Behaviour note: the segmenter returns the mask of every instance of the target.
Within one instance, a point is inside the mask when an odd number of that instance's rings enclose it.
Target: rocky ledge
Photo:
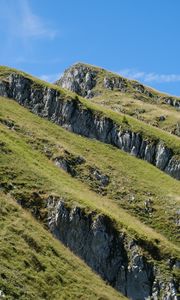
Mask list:
[[[103,69],[86,65],[87,64],[77,63],[71,67],[66,70],[63,75],[55,84],[72,91],[84,97],[89,98],[96,96],[96,92],[92,89],[97,85],[102,89],[117,90],[123,93],[131,93],[136,95],[136,98],[138,98],[138,95],[148,97],[152,100],[156,102],[161,102],[165,104],[170,105],[176,108],[176,109],[180,109],[180,99],[175,97],[169,96],[163,96],[156,92],[148,88],[139,82],[127,79],[115,74],[109,72]],[[140,96],[140,101],[142,98]],[[97,92],[100,93],[100,91]]]
[[[63,201],[50,196],[48,200],[48,209],[49,213],[48,220],[48,226],[53,235],[67,246],[76,254],[81,257],[84,261],[106,281],[116,289],[132,300],[158,299],[167,300],[178,300],[178,284],[173,277],[163,279],[160,272],[151,258],[151,263],[144,255],[142,249],[135,240],[128,238],[125,233],[117,231],[114,226],[112,221],[107,217],[103,215],[97,215],[97,213],[87,213],[82,208],[78,207],[71,208],[67,207]],[[177,262],[168,267],[171,269],[176,268]]]
[[[140,132],[134,132],[130,129],[124,129],[124,126],[117,125],[113,120],[102,115],[82,105],[78,98],[79,97],[65,99],[64,94],[58,90],[41,85],[37,85],[31,80],[21,75],[15,73],[11,73],[6,80],[0,80],[0,95],[6,97],[12,98],[22,105],[41,117],[45,117],[68,130],[89,138],[93,138],[112,145],[139,158],[147,161],[168,174],[177,179],[180,179],[180,156],[174,155],[173,150],[169,148],[161,140],[151,140],[144,137]]]

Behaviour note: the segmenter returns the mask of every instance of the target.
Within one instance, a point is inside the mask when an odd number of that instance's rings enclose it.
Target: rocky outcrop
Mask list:
[[[65,70],[64,75],[64,76],[58,80],[55,84],[59,85],[63,88],[65,88],[77,93],[79,95],[87,98],[91,98],[94,96],[91,90],[95,87],[96,83],[96,78],[97,72],[86,66],[82,65],[81,65],[77,67],[79,68],[73,67],[75,68]]]
[[[127,82],[124,78],[120,77],[116,77],[118,76],[114,77],[104,77],[104,87],[107,89],[113,90],[116,89],[121,91],[122,92],[126,92],[128,91],[128,87]]]
[[[54,162],[56,166],[62,169],[66,172],[70,174],[72,176],[76,176],[76,166],[80,165],[84,163],[85,163],[85,159],[83,157],[79,156],[73,156],[68,152],[66,150],[66,155],[62,156],[59,156],[53,159]]]
[[[174,97],[164,97],[160,98],[162,99],[164,103],[172,106],[178,109],[180,109],[180,100]]]
[[[142,136],[142,134],[133,131],[123,124],[120,126],[116,124],[113,120],[83,106],[76,96],[74,100],[73,98],[65,99],[63,94],[59,91],[55,89],[38,85],[29,79],[13,72],[7,79],[6,81],[0,81],[0,95],[6,97],[14,98],[17,102],[26,107],[36,114],[42,117],[45,117],[59,125],[71,131],[89,138],[93,138],[106,143],[111,144],[122,150],[131,154],[132,155],[145,160],[177,179],[180,179],[180,160],[178,156],[174,156],[173,151],[167,147],[164,143],[158,140],[151,140]]]
[[[118,90],[123,93],[129,93],[136,97],[138,100],[139,95],[147,97],[156,102],[161,102],[168,105],[172,106],[177,109],[180,109],[180,99],[175,97],[169,96],[163,96],[154,91],[140,83],[136,81],[124,78],[119,75],[111,73],[103,69],[98,68],[81,63],[77,63],[71,67],[66,70],[61,78],[55,84],[72,91],[84,97],[89,98],[96,96],[93,89],[98,85],[102,89]],[[142,96],[139,99],[142,100]]]
[[[49,196],[48,203],[48,209],[49,213],[48,220],[48,226],[53,235],[61,241],[80,257],[107,282],[130,299],[135,300],[155,299],[172,300],[177,300],[177,287],[172,277],[165,281],[159,276],[153,263],[148,261],[143,254],[142,250],[132,238],[130,239],[122,232],[117,231],[112,222],[109,218],[103,215],[97,215],[97,213],[87,213],[81,207],[68,208],[62,201]]]

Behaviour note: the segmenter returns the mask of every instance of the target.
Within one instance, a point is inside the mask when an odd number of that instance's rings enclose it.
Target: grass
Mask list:
[[[142,101],[138,99],[133,98],[132,95],[128,95],[115,91],[107,91],[103,90],[101,94],[95,97],[91,100],[92,102],[105,107],[119,113],[124,113],[134,118],[142,121],[150,125],[161,129],[170,133],[179,134],[177,131],[177,125],[180,121],[179,112],[172,107],[165,105],[161,104],[154,104],[146,102],[142,103]],[[160,116],[165,116],[164,122],[159,120]]]
[[[74,255],[58,241],[53,238],[38,222],[33,219],[31,215],[22,209],[10,196],[5,196],[1,191],[0,196],[0,233],[1,237],[0,246],[0,288],[5,295],[7,300],[14,299],[50,299],[56,300],[65,299],[97,299],[101,300],[112,299],[126,299],[105,283],[82,262],[79,258]]]
[[[0,139],[3,144],[0,149],[0,173],[1,183],[5,190],[10,191],[12,195],[26,207],[33,211],[38,210],[38,217],[43,220],[46,215],[45,202],[49,194],[54,194],[65,199],[70,206],[75,205],[79,205],[83,207],[88,211],[94,211],[109,216],[113,221],[118,230],[125,231],[128,236],[143,241],[146,250],[152,247],[158,248],[163,260],[170,256],[179,257],[179,249],[177,245],[177,235],[174,235],[175,229],[173,218],[173,210],[178,207],[180,186],[179,182],[147,163],[130,156],[108,145],[105,145],[97,141],[89,140],[66,131],[58,126],[36,116],[32,114],[22,107],[13,101],[1,98],[0,101],[0,118],[4,120],[8,120],[15,123],[15,130],[9,128],[2,123],[0,127],[1,131]],[[68,175],[62,170],[55,167],[51,160],[47,158],[42,150],[44,146],[48,147],[52,150],[61,151],[62,147],[75,155],[80,155],[86,158],[86,162],[81,174],[85,174],[88,165],[94,165],[105,173],[109,171],[111,183],[107,190],[107,196],[103,197],[92,191],[89,187],[88,180],[81,178],[81,181]],[[137,210],[144,202],[147,197],[153,198],[155,213],[150,216],[143,217]],[[120,191],[122,196],[117,200],[113,193],[120,184]],[[127,195],[135,195],[135,203],[131,204],[127,199]],[[38,201],[32,199],[36,192],[40,195]],[[143,218],[153,228],[142,223]],[[127,212],[123,209],[127,205]],[[151,256],[151,250],[148,250]]]
[[[80,66],[84,66],[88,67],[92,70],[96,72],[97,72],[98,83],[102,85],[104,78],[104,77],[115,78],[122,78],[126,82],[128,87],[129,87],[129,91],[131,91],[132,93],[133,89],[132,84],[135,83],[142,84],[139,82],[135,80],[128,79],[117,73],[103,69],[103,68],[88,64],[79,62],[80,63],[76,63],[70,68],[77,68],[78,64]],[[148,86],[142,85],[146,88],[145,89],[149,91],[155,96],[164,97],[162,96],[168,97],[166,96],[171,97],[175,99],[180,99],[180,97],[173,96],[169,95],[166,93],[161,92],[155,89]]]
[[[97,72],[96,81],[96,86],[93,88],[94,96],[90,101],[99,105],[99,104],[120,113],[124,113],[134,117],[135,118],[143,121],[151,125],[159,128],[174,134],[179,135],[177,128],[177,124],[180,122],[179,117],[179,113],[173,106],[167,105],[163,103],[163,97],[175,99],[179,100],[180,98],[167,95],[157,91],[151,88],[144,86],[147,91],[151,93],[151,97],[147,95],[139,93],[134,89],[133,84],[136,83],[141,84],[136,81],[127,79],[119,75],[97,67],[86,64],[79,63],[71,67],[72,69],[76,67],[85,65],[87,67],[91,70]],[[119,91],[118,89],[110,90],[104,87],[104,77],[111,78],[122,78],[128,87],[126,92]],[[159,117],[162,115],[166,117],[166,122],[159,121]]]
[[[124,130],[128,129],[136,132],[140,132],[144,138],[148,138],[151,141],[163,141],[165,145],[173,150],[174,154],[180,155],[180,139],[177,137],[163,131],[163,130],[154,127],[134,118],[127,115],[126,117],[128,125],[123,123],[124,114],[117,113],[94,103],[81,97],[77,97],[77,95],[68,91],[62,89],[57,86],[47,83],[31,76],[23,72],[17,71],[17,70],[2,66],[0,66],[0,76],[1,80],[6,80],[9,74],[14,73],[20,74],[30,80],[31,80],[32,84],[39,88],[47,86],[60,92],[61,96],[64,100],[64,101],[69,100],[77,101],[85,109],[90,109],[94,114],[98,114],[102,117],[111,118],[118,126]]]

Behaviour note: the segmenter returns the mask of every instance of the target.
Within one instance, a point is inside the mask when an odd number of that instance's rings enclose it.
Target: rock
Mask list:
[[[176,127],[172,133],[173,133],[180,137],[180,122],[177,122]]]
[[[68,130],[86,137],[99,140],[105,143],[111,144],[135,156],[145,160],[152,164],[153,164],[173,177],[180,180],[180,158],[173,156],[173,151],[158,141],[152,141],[144,138],[140,133],[122,129],[111,119],[94,112],[94,111],[83,107],[77,96],[75,100],[71,99],[64,101],[59,91],[51,88],[40,86],[36,87],[30,79],[27,79],[20,75],[12,73],[9,77],[9,86],[6,81],[2,89],[3,81],[1,83],[1,87],[0,92],[4,93],[11,96],[22,105],[28,108],[33,112],[41,117],[45,117]],[[89,75],[85,76],[84,75],[83,70],[81,76],[78,80],[78,82],[82,83],[84,79],[87,83],[88,88],[94,77]],[[78,71],[75,67],[72,74],[69,75],[77,77]],[[83,67],[82,70],[85,68],[85,74],[87,74],[86,69],[89,67]]]
[[[0,291],[0,299],[5,299],[5,295],[3,291],[1,289]]]
[[[171,299],[176,300],[177,291],[173,281],[167,278],[167,282],[161,281],[161,284],[156,278],[156,274],[152,262],[147,261],[140,248],[135,241],[129,238],[123,233],[115,229],[112,221],[107,217],[103,215],[98,215],[92,212],[88,213],[83,209],[77,206],[73,208],[67,207],[62,199],[58,199],[53,197],[49,197],[48,202],[48,226],[53,235],[61,241],[72,250],[75,254],[79,256],[96,272],[105,280],[119,291],[132,300],[159,299],[160,292],[163,300]],[[171,296],[173,298],[166,298]]]
[[[100,182],[101,186],[105,187],[106,186],[109,184],[109,176],[106,175],[101,173],[98,169],[91,168],[91,173],[95,178],[97,180]]]
[[[145,208],[145,212],[148,212],[146,213],[151,214],[153,211],[153,206],[152,208],[153,201],[150,199],[146,199],[148,200],[145,200],[144,204]]]
[[[76,172],[75,171],[72,167],[64,157],[56,157],[54,160],[55,165],[60,168],[64,170],[64,171],[68,173],[72,176],[75,176]]]
[[[71,154],[67,151],[66,150],[64,156],[60,156],[53,159],[55,165],[62,169],[68,173],[72,176],[76,176],[76,166],[80,165],[84,163],[85,163],[85,159],[83,157],[79,156],[75,156]]]
[[[163,115],[162,115],[159,117],[159,121],[165,121],[166,119],[167,118]]]
[[[162,96],[140,83],[136,81],[127,79],[119,75],[108,72],[103,69],[98,68],[88,65],[80,63],[76,63],[71,67],[66,70],[63,75],[55,84],[59,85],[64,88],[68,89],[75,92],[81,96],[88,98],[92,98],[97,95],[92,91],[97,84],[100,88],[104,87],[105,89],[114,90],[118,90],[124,93],[128,92],[133,94],[133,98],[134,97],[143,101],[144,101],[144,96],[153,99],[153,101],[159,102],[161,101],[166,104],[170,105],[176,108],[176,109],[180,109],[180,99],[175,97],[168,96]],[[102,83],[102,74],[105,74],[104,78]]]
[[[141,94],[143,94],[151,98],[154,97],[156,96],[152,94],[148,88],[147,88],[143,85],[138,82],[135,81],[131,81],[131,85],[133,89],[137,92]]]
[[[119,76],[114,77],[110,76],[112,77],[105,77],[104,80],[104,86],[106,89],[110,89],[112,90],[116,89],[122,92],[128,91],[127,90],[127,83],[125,79]]]
[[[161,143],[160,143],[157,145],[155,163],[158,168],[162,170],[164,170],[166,166],[170,160],[170,159],[172,156],[172,151],[166,147]]]
[[[130,258],[131,264],[128,268],[127,277],[127,294],[126,296],[131,299],[137,299],[135,300],[143,299],[147,299],[151,294],[151,287],[153,283],[153,279],[152,267],[148,266],[147,262],[146,262],[144,257],[138,253],[138,247],[134,247],[132,248],[131,249],[131,256]]]
[[[173,280],[169,280],[171,281],[167,283],[163,283],[162,281],[156,280],[155,281],[153,285],[152,292],[152,298],[149,299],[159,300],[157,299],[168,300],[178,300],[178,295],[177,290],[175,284]]]
[[[167,165],[165,169],[165,172],[174,177],[175,177],[175,178],[180,180],[180,161],[178,157],[176,158],[175,156],[171,158]]]
[[[85,65],[81,65],[77,64],[73,68],[67,69],[64,73],[63,77],[58,81],[55,84],[62,86],[62,88],[65,88],[77,93],[81,96],[88,98],[92,98],[94,94],[93,94],[91,90],[95,87],[96,83],[96,78],[97,72],[92,70],[91,68]]]
[[[178,109],[180,109],[180,100],[173,97],[164,97],[160,98],[162,99],[164,103],[172,106]]]

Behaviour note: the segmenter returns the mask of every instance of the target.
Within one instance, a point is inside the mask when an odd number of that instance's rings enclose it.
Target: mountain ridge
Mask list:
[[[8,80],[0,82],[0,95],[12,97],[22,104],[30,108],[36,113],[52,119],[55,122],[66,128],[79,134],[95,138],[107,143],[112,144],[121,149],[145,160],[155,165],[177,179],[180,179],[179,168],[180,168],[179,153],[179,141],[175,137],[173,138],[157,130],[153,132],[153,127],[148,132],[146,126],[145,126],[137,120],[131,119],[125,119],[112,112],[106,111],[84,100],[72,95],[67,95],[64,97],[64,91],[54,89],[54,86],[48,85],[45,90],[38,80],[37,84],[40,86],[34,85],[33,81],[17,73],[11,73]],[[32,102],[29,101],[29,97],[33,98]],[[61,92],[64,98],[63,102],[61,96]],[[39,90],[38,94],[36,90],[37,86]],[[158,134],[161,138],[157,138]],[[169,143],[170,148],[167,147]]]
[[[97,104],[120,113],[124,113],[129,115],[146,123],[162,129],[180,137],[179,98],[161,94],[161,93],[145,86],[137,81],[133,81],[116,74],[94,66],[78,63],[65,70],[64,74],[62,76],[56,83],[57,85],[73,91],[86,98],[90,101]]]
[[[103,73],[108,75],[112,77],[114,76],[118,77],[127,82],[130,84],[136,84],[143,87],[146,91],[146,89],[152,92],[153,95],[153,93],[157,96],[168,97],[176,99],[178,101],[180,101],[180,96],[175,96],[168,93],[162,92],[156,89],[146,85],[137,80],[133,79],[127,78],[116,72],[111,71],[97,66],[82,62],[75,62],[75,63],[70,66],[70,67],[65,69],[64,74],[71,69],[81,68],[86,68],[90,70],[93,70],[98,73]],[[59,85],[58,83],[62,81],[63,74],[62,77],[54,82],[54,84]],[[177,108],[179,108],[179,102],[177,105]],[[175,104],[174,106],[176,106]]]
[[[133,151],[140,149],[135,141],[142,138],[142,142],[147,150],[143,153],[152,153],[153,161],[162,164],[166,164],[165,160],[170,148],[178,162],[179,156],[179,138],[163,131],[147,125],[126,115],[117,114],[92,103],[73,93],[34,78],[30,75],[7,68],[0,67],[0,94],[5,98],[1,98],[0,122],[1,144],[0,150],[1,160],[1,188],[5,193],[9,193],[14,196],[17,202],[30,211],[61,241],[80,257],[114,287],[133,300],[145,299],[150,296],[154,299],[166,299],[166,297],[175,297],[178,293],[178,268],[179,258],[178,237],[171,237],[178,227],[178,221],[174,214],[178,207],[178,190],[179,182],[152,165],[147,163],[148,159],[137,160],[136,155],[128,155],[132,146]],[[118,147],[108,139],[114,131],[114,135],[119,129],[122,146]],[[113,265],[117,268],[117,272],[113,272]],[[123,188],[118,190],[120,182]],[[109,165],[105,162],[109,159]],[[123,210],[127,205],[126,212]],[[177,167],[176,172],[180,174]],[[129,139],[133,139],[129,144]],[[86,241],[82,239],[88,237]]]

